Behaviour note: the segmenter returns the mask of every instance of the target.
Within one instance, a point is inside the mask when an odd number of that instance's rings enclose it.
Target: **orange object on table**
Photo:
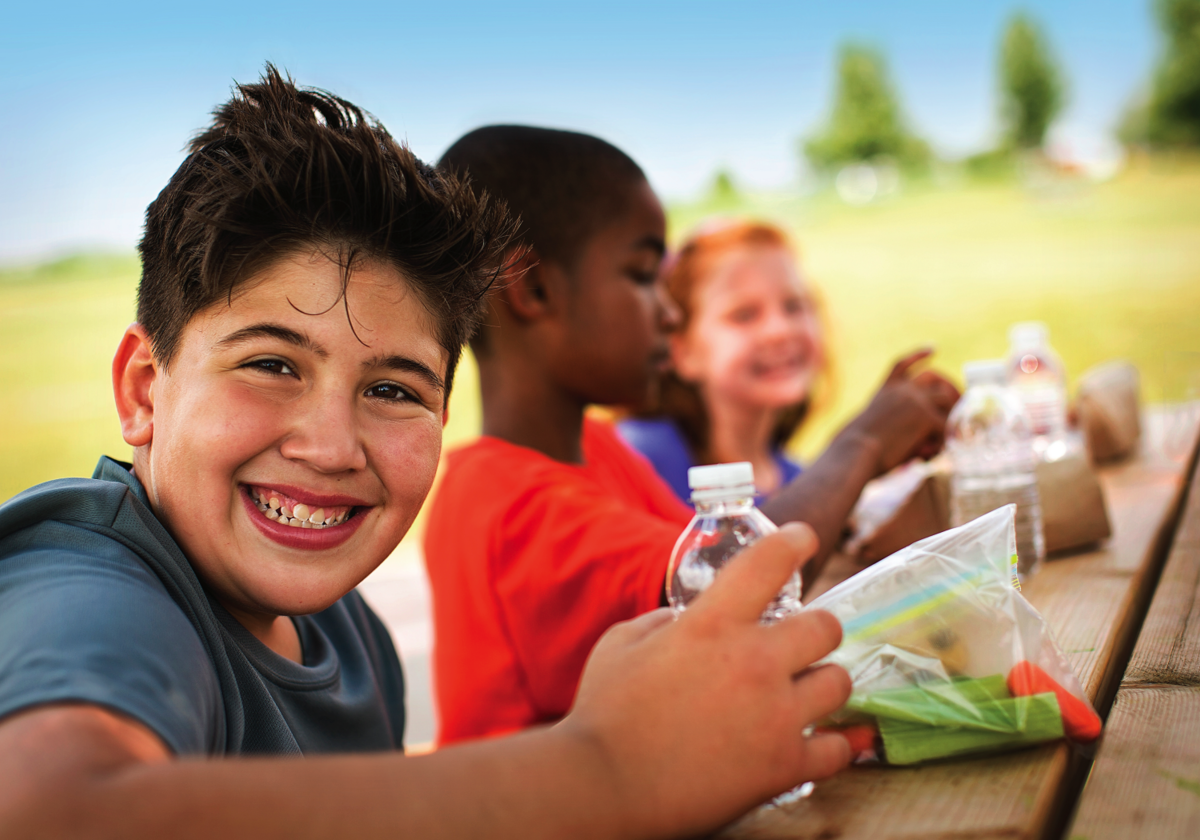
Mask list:
[[[848,741],[853,755],[856,757],[866,752],[875,750],[879,733],[877,727],[871,724],[857,724],[845,727],[817,727],[816,732],[823,734],[840,734]]]
[[[1046,693],[1055,693],[1062,717],[1064,731],[1070,739],[1083,743],[1094,741],[1101,733],[1103,724],[1096,712],[1084,701],[1069,692],[1037,665],[1028,661],[1020,661],[1011,669],[1006,682],[1010,693],[1015,697]]]

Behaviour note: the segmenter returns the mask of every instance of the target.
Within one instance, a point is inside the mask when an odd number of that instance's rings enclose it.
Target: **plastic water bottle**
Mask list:
[[[696,514],[679,538],[672,553],[668,575],[667,598],[676,615],[684,611],[694,598],[710,586],[721,569],[741,550],[777,528],[754,504],[755,491],[752,466],[748,461],[689,468],[688,479]],[[798,572],[793,575],[762,615],[765,624],[800,611],[801,580]]]
[[[1010,348],[1007,364],[1007,383],[1019,396],[1030,418],[1034,438],[1033,445],[1036,452],[1047,460],[1056,460],[1066,454],[1066,387],[1065,370],[1060,358],[1049,345],[1047,325],[1039,322],[1015,323],[1009,330]]]
[[[1033,448],[1032,424],[1021,400],[1006,385],[1006,363],[998,360],[967,363],[964,368],[967,389],[948,417],[947,445],[954,467],[951,483],[951,521],[956,527],[1009,503],[1016,504],[1016,532],[1019,575],[1023,581],[1037,572],[1044,558],[1045,548],[1041,508],[1036,476],[1037,456]]]

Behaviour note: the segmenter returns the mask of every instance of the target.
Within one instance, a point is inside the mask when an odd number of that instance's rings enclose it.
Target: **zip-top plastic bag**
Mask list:
[[[1005,750],[1064,737],[1082,745],[1098,739],[1103,725],[1041,616],[1019,593],[1013,505],[1007,505],[957,528],[926,538],[876,563],[814,600],[809,606],[831,611],[843,624],[844,642],[825,661],[845,666],[853,681],[853,695],[843,708],[823,722],[827,728],[844,732],[860,760],[875,758],[894,764],[909,764],[956,755]]]

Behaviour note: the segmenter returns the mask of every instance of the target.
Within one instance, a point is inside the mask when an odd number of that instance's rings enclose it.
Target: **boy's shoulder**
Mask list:
[[[73,477],[53,480],[37,485],[18,494],[0,506],[0,539],[46,521],[74,522],[79,524],[109,527],[117,520],[120,510],[130,492],[141,496],[144,504],[144,491],[136,483],[127,466],[104,456],[97,466],[92,478]],[[133,483],[121,480],[118,476],[123,472]]]
[[[168,531],[152,512],[146,492],[127,464],[102,456],[91,478],[61,478],[27,489],[0,506],[0,558],[29,549],[54,550],[57,557],[126,558],[130,567],[148,570],[154,580],[184,611],[202,634],[216,643],[217,626],[201,627],[206,623],[193,607],[208,600],[199,579]]]
[[[194,596],[189,616],[182,590],[203,591],[184,559],[180,565],[161,544],[171,539],[143,503],[144,492],[121,479],[120,472],[137,482],[118,462],[103,459],[93,478],[58,479],[29,489],[0,506],[0,640],[0,715],[39,705],[67,701],[91,703],[120,711],[148,725],[177,753],[213,752],[224,745],[224,718],[218,679],[210,653],[219,642],[219,629],[209,616],[200,617]]]

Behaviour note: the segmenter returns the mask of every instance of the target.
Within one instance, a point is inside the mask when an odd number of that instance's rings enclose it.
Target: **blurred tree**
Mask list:
[[[1063,105],[1063,87],[1057,66],[1050,53],[1049,47],[1036,25],[1028,16],[1019,13],[1010,20],[1002,41],[1000,56],[1000,80],[1003,116],[1006,127],[1005,145],[1009,148],[1020,149],[1038,148],[1043,145],[1048,128]]]
[[[722,168],[717,171],[713,179],[709,192],[709,201],[728,203],[739,200],[739,190],[731,173],[728,169]]]
[[[816,168],[827,168],[849,163],[890,158],[899,164],[907,166],[926,163],[930,154],[925,143],[908,133],[903,124],[897,99],[890,83],[883,57],[875,51],[858,45],[846,45],[841,48],[834,108],[828,126],[822,134],[808,140],[804,145],[804,152]]]
[[[1157,12],[1166,40],[1166,49],[1155,74],[1150,94],[1134,105],[1127,115],[1121,131],[1122,139],[1161,147],[1200,146],[1200,0],[1157,0]]]

